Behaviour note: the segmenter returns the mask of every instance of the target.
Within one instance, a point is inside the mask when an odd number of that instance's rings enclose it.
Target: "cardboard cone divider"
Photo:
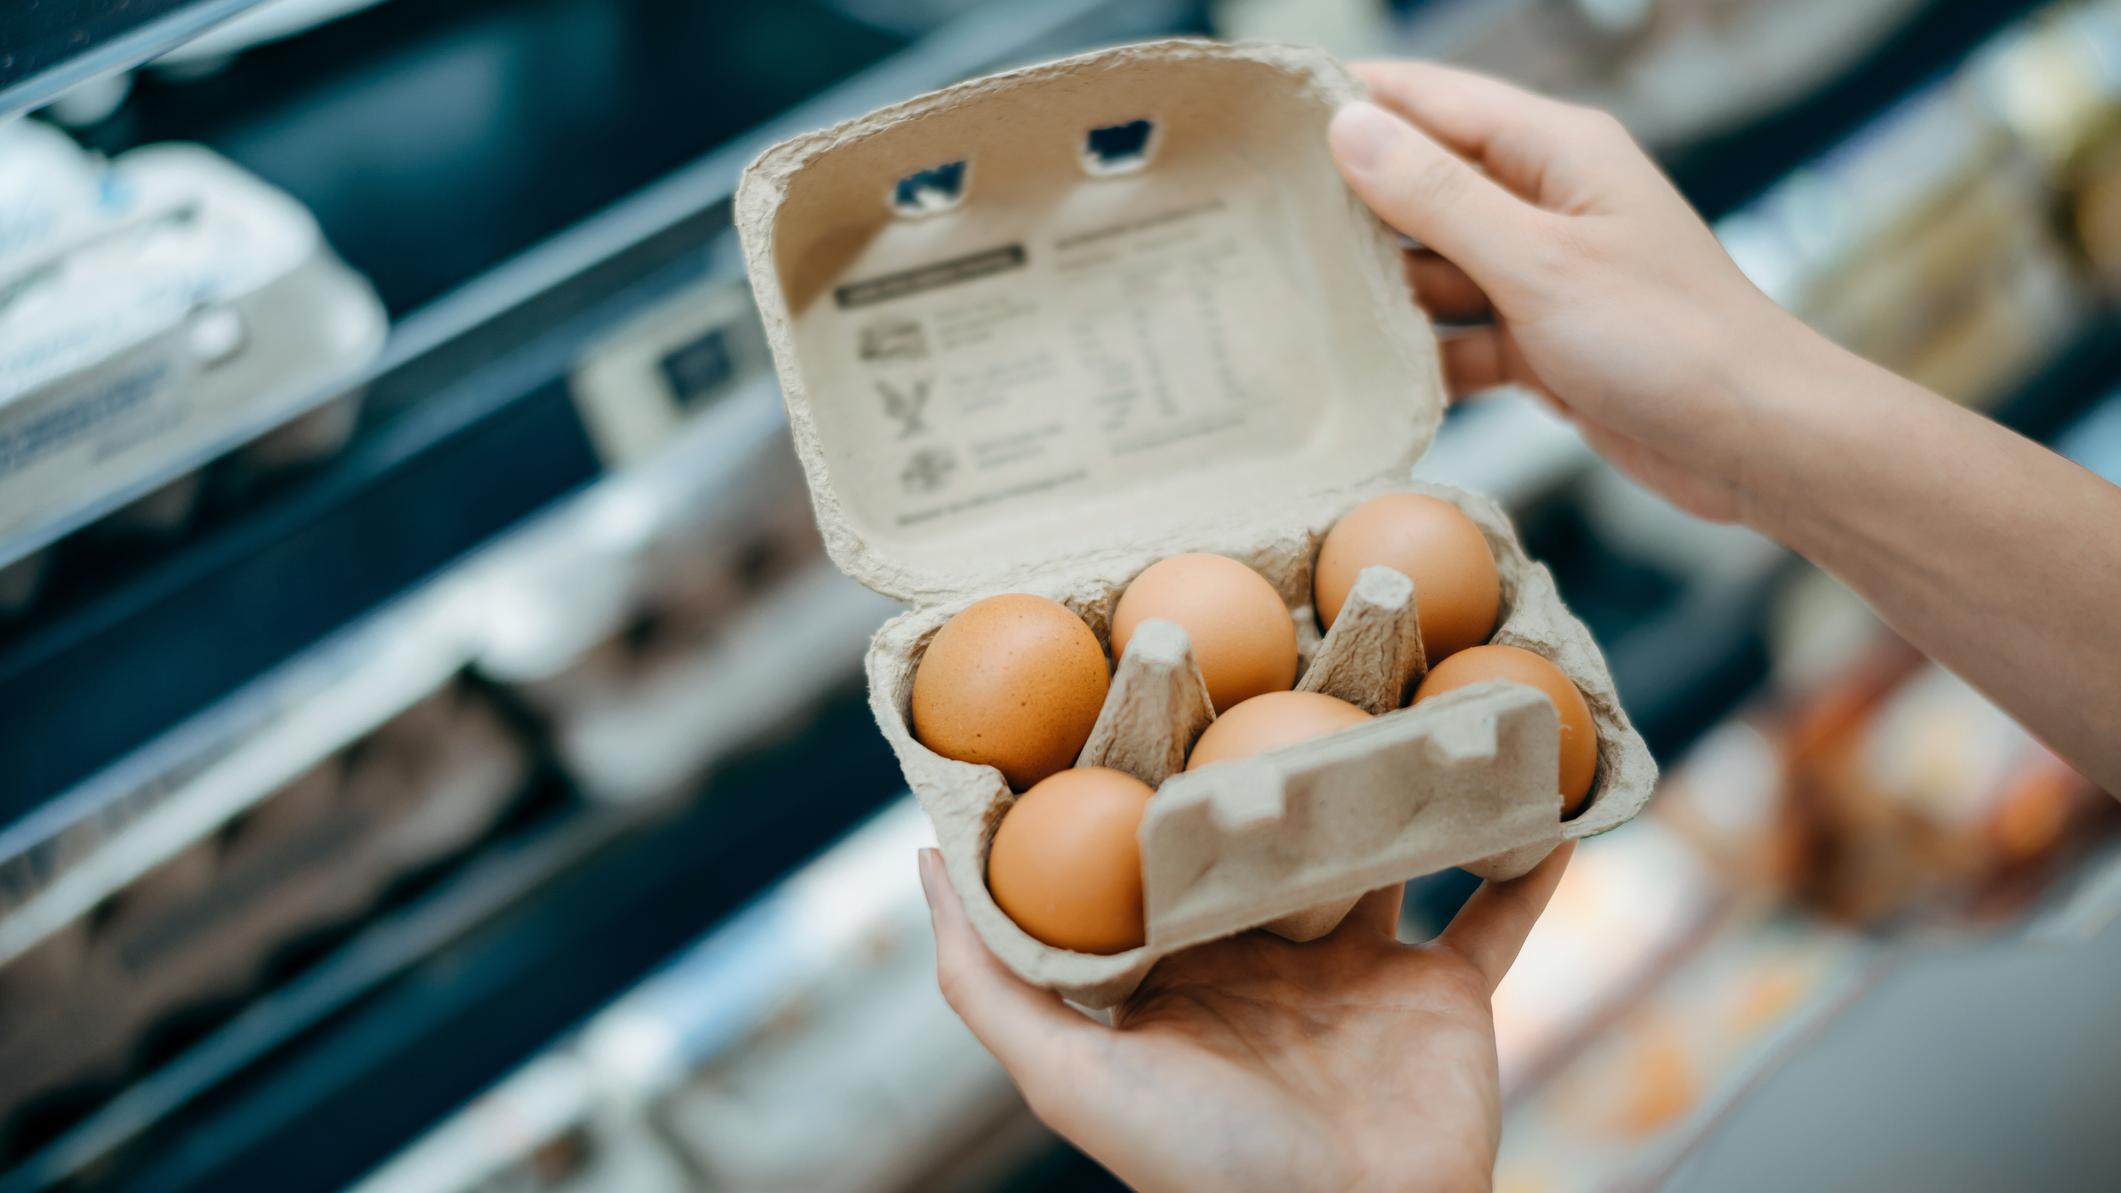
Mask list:
[[[1497,880],[1523,874],[1562,841],[1605,831],[1633,817],[1655,784],[1655,764],[1621,708],[1600,651],[1491,501],[1408,478],[1444,407],[1434,333],[1406,295],[1398,243],[1344,186],[1325,151],[1326,122],[1361,86],[1322,51],[1275,45],[1166,41],[1123,47],[974,80],[772,147],[744,173],[735,216],[827,550],[848,574],[913,606],[878,630],[865,661],[873,712],[933,825],[950,879],[983,941],[1014,973],[1093,1008],[1122,1001],[1164,954],[1257,927],[1303,941],[1329,932],[1365,892],[1455,865]],[[1015,796],[995,769],[939,757],[915,740],[908,720],[914,673],[934,632],[972,601],[1010,591],[1046,596],[1074,610],[1109,648],[1112,610],[1128,583],[1154,561],[1191,551],[1225,554],[1257,570],[1281,595],[1299,632],[1299,689],[1335,695],[1379,716],[1316,740],[1187,772],[1184,757],[1214,714],[1183,630],[1147,621],[1121,658],[1079,764],[1121,768],[1156,788],[1140,827],[1147,943],[1110,956],[1055,949],[1025,934],[995,905],[984,882],[988,842]],[[1330,632],[1320,636],[1311,604],[1312,567],[1323,535],[1348,509],[1387,491],[1416,491],[1453,503],[1481,529],[1497,561],[1503,604],[1493,640],[1548,657],[1583,691],[1598,733],[1599,772],[1584,807],[1564,821],[1557,791],[1559,724],[1550,702],[1530,687],[1490,682],[1401,708],[1425,671],[1414,581],[1381,567],[1364,570]]]

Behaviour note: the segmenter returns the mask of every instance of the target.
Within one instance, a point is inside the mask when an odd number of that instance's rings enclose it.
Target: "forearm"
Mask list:
[[[2094,782],[2121,795],[2121,490],[2048,450],[1824,342],[1781,360],[1773,406],[1789,415],[1777,429],[1762,432],[1754,456],[1767,462],[1749,479],[1752,524],[1848,583],[1905,639],[1980,689]]]

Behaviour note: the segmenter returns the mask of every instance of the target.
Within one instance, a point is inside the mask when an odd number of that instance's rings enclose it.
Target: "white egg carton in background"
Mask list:
[[[1014,972],[1093,1007],[1122,1000],[1167,952],[1262,925],[1301,939],[1327,932],[1363,892],[1457,864],[1497,878],[1523,873],[1561,841],[1607,830],[1635,815],[1655,782],[1655,764],[1622,710],[1600,652],[1493,504],[1461,491],[1405,479],[1441,422],[1443,395],[1433,331],[1407,297],[1396,241],[1344,186],[1326,153],[1326,122],[1359,85],[1315,49],[1178,41],[1129,46],[976,80],[775,146],[750,167],[739,188],[736,217],[827,550],[849,575],[916,606],[877,634],[867,664],[875,715],[935,827],[951,879],[983,939]],[[1159,787],[1141,826],[1147,944],[1116,955],[1079,954],[1034,941],[996,907],[985,886],[986,847],[1014,797],[996,769],[940,758],[914,740],[907,720],[913,674],[933,632],[974,599],[1031,591],[1068,605],[1108,643],[1111,609],[1129,581],[1153,561],[1192,550],[1226,554],[1260,571],[1290,606],[1306,667],[1297,683],[1389,714],[1309,743],[1173,776],[1207,716],[1182,632],[1140,633],[1122,661],[1084,761],[1114,763]],[[1557,718],[1539,693],[1498,682],[1395,710],[1422,672],[1411,585],[1380,568],[1367,573],[1333,633],[1319,639],[1310,606],[1311,568],[1323,532],[1362,499],[1409,487],[1453,502],[1481,526],[1498,561],[1504,604],[1496,638],[1552,659],[1587,697],[1599,735],[1599,774],[1583,810],[1560,818]]]
[[[344,389],[383,345],[388,320],[372,289],[334,257],[303,207],[200,145],[170,144],[135,149],[106,164],[73,150],[50,130],[24,123],[0,129],[0,160],[30,181],[19,193],[0,183],[0,565],[22,557],[72,530],[158,492],[183,492],[185,477],[214,457],[282,427],[291,431],[265,446],[261,464],[309,450],[320,433],[350,431],[353,406]]]

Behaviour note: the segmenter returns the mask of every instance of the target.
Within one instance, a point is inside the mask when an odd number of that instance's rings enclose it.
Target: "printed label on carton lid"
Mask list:
[[[856,408],[867,421],[863,441],[894,446],[848,462],[890,471],[871,479],[869,516],[903,533],[946,528],[984,516],[989,507],[1028,496],[1122,487],[1138,468],[1182,469],[1204,457],[1264,456],[1310,431],[1296,406],[1261,390],[1263,380],[1291,367],[1324,370],[1319,345],[1249,340],[1237,330],[1271,318],[1271,263],[1227,202],[1218,198],[1094,229],[1036,238],[838,287],[838,306],[870,312],[846,321],[844,376],[858,377],[875,399]],[[1284,355],[1279,369],[1259,359],[1267,351]]]
[[[1354,85],[1321,53],[1277,48],[1163,42],[979,80],[771,150],[751,168],[739,193],[739,222],[822,525],[843,568],[880,590],[914,598],[961,595],[1031,566],[1124,552],[1186,528],[1373,480],[1409,463],[1430,438],[1442,406],[1433,337],[1406,295],[1395,243],[1344,187],[1325,152],[1324,125]]]

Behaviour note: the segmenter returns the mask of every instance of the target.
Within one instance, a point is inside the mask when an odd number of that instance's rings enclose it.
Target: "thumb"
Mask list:
[[[1348,185],[1387,223],[1457,264],[1484,290],[1508,289],[1517,274],[1513,256],[1537,233],[1534,224],[1545,217],[1407,121],[1365,100],[1345,104],[1334,116],[1328,130],[1329,147]]]
[[[935,933],[938,983],[944,998],[986,1048],[1003,1064],[1025,1093],[1045,1114],[1053,1114],[1088,1074],[1071,1069],[1071,1044],[1079,1037],[1104,1032],[1102,1025],[1068,1008],[1058,995],[1032,986],[1007,969],[980,941],[935,849],[923,849],[919,856],[919,873]]]

